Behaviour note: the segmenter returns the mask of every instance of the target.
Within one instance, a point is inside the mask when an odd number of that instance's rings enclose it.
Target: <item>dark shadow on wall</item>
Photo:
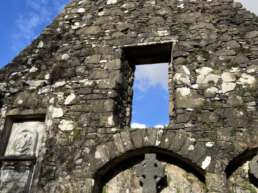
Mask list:
[[[239,167],[241,167],[246,161],[250,160],[257,154],[258,148],[253,148],[255,149],[248,149],[243,152],[232,160],[230,161],[225,170],[225,172],[228,179]]]
[[[0,108],[2,108],[3,104],[4,96],[2,92],[0,90]]]
[[[226,168],[225,171],[228,180],[231,176],[232,176],[237,169],[242,166],[245,162],[250,161],[254,158],[253,157],[257,155],[258,148],[254,148],[252,149],[248,149],[243,152],[232,160],[230,162]],[[251,183],[258,188],[258,179],[255,177],[249,172],[248,176],[249,178],[250,183]]]
[[[200,181],[205,182],[205,171],[189,160],[171,151],[155,147],[145,147],[139,149],[131,150],[120,156],[112,160],[105,165],[96,172],[94,177],[95,179],[95,183],[93,193],[102,193],[103,188],[107,182],[118,174],[123,171],[130,168],[139,163],[143,161],[145,153],[155,153],[159,161],[167,162],[167,163],[175,165],[196,176]],[[160,186],[166,186],[166,181],[164,178],[161,182]]]

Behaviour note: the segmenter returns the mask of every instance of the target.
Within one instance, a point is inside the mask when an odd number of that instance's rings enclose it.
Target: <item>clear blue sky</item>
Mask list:
[[[31,41],[37,37],[45,26],[51,23],[53,19],[63,8],[70,0],[2,0],[0,4],[0,68],[9,62],[24,48],[31,43]],[[168,121],[168,103],[167,80],[167,70],[166,65],[161,65],[159,68],[156,64],[146,68],[137,67],[136,76],[138,73],[138,79],[135,80],[134,89],[135,91],[133,105],[133,122],[135,126],[144,127],[144,124],[149,126],[162,125],[166,124]],[[245,7],[258,15],[258,0],[235,0],[242,2]],[[151,109],[148,107],[154,107]]]

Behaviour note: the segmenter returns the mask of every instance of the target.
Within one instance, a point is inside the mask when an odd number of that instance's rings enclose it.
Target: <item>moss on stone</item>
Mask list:
[[[252,184],[251,184],[247,181],[244,182],[242,187],[245,189],[250,191],[250,193],[257,193],[256,189],[254,188]]]

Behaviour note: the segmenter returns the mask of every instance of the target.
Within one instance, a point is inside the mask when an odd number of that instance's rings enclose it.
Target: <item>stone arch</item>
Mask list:
[[[237,170],[239,166],[243,165],[246,161],[250,160],[257,154],[258,148],[257,146],[256,148],[248,149],[247,149],[243,151],[235,157],[230,161],[229,162],[225,169],[225,173],[228,179],[236,170]]]
[[[258,147],[254,147],[256,148],[246,149],[239,154],[231,160],[225,169],[225,173],[227,178],[228,184],[228,188],[231,192],[235,192],[237,188],[238,189],[242,189],[241,188],[247,191],[256,192],[258,189],[258,185],[257,181],[249,172],[249,163],[257,153],[258,149]]]
[[[203,145],[196,144],[194,139],[187,133],[179,132],[170,132],[159,129],[145,129],[143,130],[125,131],[114,136],[112,141],[99,145],[96,149],[95,155],[96,163],[100,160],[102,160],[95,169],[93,173],[94,174],[95,184],[93,189],[93,193],[100,193],[103,186],[107,181],[122,171],[129,168],[143,160],[145,153],[156,153],[159,160],[168,163],[176,165],[184,170],[193,174],[201,181],[205,182],[205,170],[201,168],[200,162],[205,156],[205,152],[202,148],[201,152],[199,147],[203,147]],[[196,149],[192,148],[195,144]]]

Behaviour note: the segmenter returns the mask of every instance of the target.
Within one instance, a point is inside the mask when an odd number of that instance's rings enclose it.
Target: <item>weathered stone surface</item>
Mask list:
[[[191,85],[190,75],[190,71],[189,70],[186,66],[183,65],[178,67],[179,68],[177,73],[174,76],[174,82],[175,80],[178,84]]]
[[[59,118],[63,116],[64,114],[63,109],[62,108],[50,107],[50,111],[52,112],[52,117],[55,118]]]
[[[29,176],[29,168],[24,167],[26,168],[19,167],[21,168],[15,167],[9,167],[11,166],[4,168],[6,167],[1,168],[0,173],[1,182],[0,183],[0,188],[3,193],[11,193],[14,191],[18,193],[21,193],[25,191],[26,190],[26,186]]]
[[[220,174],[211,173],[207,173],[206,175],[207,185],[208,192],[215,193],[222,193],[227,191],[225,185],[225,176],[224,176]]]
[[[258,191],[257,187],[249,181],[249,161],[247,161],[236,170],[231,176],[229,180],[229,190],[234,193],[242,192],[245,193],[254,193]]]
[[[140,130],[136,130],[132,132],[131,135],[132,142],[136,148],[142,147],[144,143],[144,133]]]
[[[257,80],[255,77],[247,74],[243,73],[238,81],[238,83],[244,86],[248,86],[251,87],[251,88],[256,86]]]
[[[248,161],[248,156],[243,156],[243,152],[250,149],[253,154],[258,146],[257,126],[258,122],[257,102],[258,40],[257,31],[258,21],[256,16],[243,9],[240,4],[230,0],[211,1],[201,0],[144,0],[140,1],[130,0],[112,0],[98,1],[74,0],[69,3],[61,14],[42,33],[30,46],[23,51],[8,65],[0,70],[0,136],[5,136],[0,140],[1,148],[8,135],[8,120],[14,118],[36,121],[38,117],[45,115],[46,132],[36,158],[37,174],[31,182],[32,192],[47,193],[93,193],[93,187],[100,189],[97,193],[102,191],[103,182],[109,181],[116,174],[113,187],[107,183],[106,192],[142,192],[139,182],[132,171],[133,167],[131,161],[138,161],[146,153],[156,153],[158,158],[164,158],[164,165],[166,169],[167,185],[161,192],[197,192],[205,192],[204,185],[209,193],[226,193],[226,184],[231,181],[230,190],[237,193],[253,193],[253,187],[247,177],[247,173],[237,172],[225,179],[224,173],[228,163],[240,155],[241,162]],[[156,58],[154,62],[169,62],[168,86],[170,102],[169,124],[162,129],[148,128],[130,128],[131,118],[135,63],[140,59],[155,58],[158,54],[160,61]],[[15,191],[23,186],[26,170],[16,170],[20,167],[11,168],[14,174],[1,167],[0,192],[8,191],[3,185],[14,188],[13,180],[17,181]],[[23,143],[14,143],[18,147],[26,147],[24,152],[30,152],[30,134],[25,132]],[[182,168],[189,169],[207,184],[202,184],[187,170],[183,172]],[[126,53],[126,48],[140,47],[136,54],[134,49]],[[30,125],[30,131],[37,131],[39,126]],[[125,172],[116,170],[124,166],[129,167]],[[166,162],[179,163],[181,169]],[[14,144],[11,135],[8,143]],[[18,138],[21,129],[15,132]],[[245,184],[252,189],[243,188]],[[239,164],[233,168],[242,168]],[[9,154],[15,153],[8,149]]]
[[[206,96],[204,97],[208,97],[212,98],[216,96],[219,92],[219,89],[215,87],[211,87],[206,89],[204,95]]]
[[[87,35],[95,35],[101,32],[101,28],[98,26],[89,26],[91,27],[87,27],[80,32]]]
[[[222,91],[222,93],[227,93],[234,90],[236,86],[236,83],[231,83],[225,82],[227,83],[223,83],[221,87]]]
[[[209,84],[211,84],[216,85],[218,82],[220,78],[220,76],[216,74],[212,73],[213,71],[214,70],[208,67],[204,67],[200,69],[197,69],[196,71],[199,75],[197,77],[197,84],[204,88],[209,86]]]
[[[58,126],[61,131],[72,131],[74,128],[74,122],[70,120],[61,120],[60,124],[58,125],[60,126]]]
[[[249,39],[253,38],[258,37],[258,31],[250,31],[252,32],[248,32],[246,35],[246,38],[251,38]]]
[[[117,0],[107,0],[107,4],[109,5],[110,4],[116,4],[117,2]]]
[[[178,88],[176,91],[176,103],[178,108],[192,108],[201,107],[202,103],[203,105],[204,100],[201,96],[196,93],[196,91],[190,89],[190,88],[185,87],[183,88]]]
[[[258,177],[258,167],[257,163],[258,161],[258,157],[256,156],[250,161],[249,166],[249,171],[251,174],[252,175],[257,179]]]
[[[74,93],[72,93],[68,96],[67,97],[65,100],[65,103],[63,104],[68,105],[73,104],[75,102],[76,96]]]

